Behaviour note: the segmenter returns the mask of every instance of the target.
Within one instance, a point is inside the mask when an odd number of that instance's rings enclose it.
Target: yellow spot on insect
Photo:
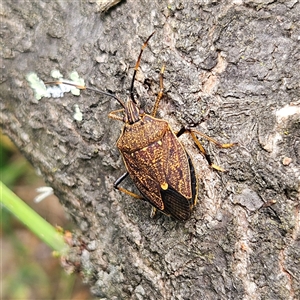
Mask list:
[[[162,145],[162,141],[159,140],[157,143],[160,145]]]
[[[168,188],[168,184],[165,182],[161,184],[161,188],[164,190],[167,190]]]
[[[147,145],[146,147],[142,148],[142,151],[146,151],[148,147]]]

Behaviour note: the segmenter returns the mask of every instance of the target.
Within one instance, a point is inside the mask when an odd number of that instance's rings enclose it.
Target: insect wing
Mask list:
[[[191,174],[191,162],[185,150],[173,132],[169,128],[165,133],[161,140],[153,143],[143,148],[132,153],[122,152],[125,164],[132,179],[143,196],[154,206],[167,214],[173,215],[176,219],[184,220],[189,217],[192,204],[195,195],[195,178],[191,181],[191,176],[195,176],[194,171]],[[161,188],[167,182],[167,188]],[[194,186],[192,187],[193,182]]]
[[[170,186],[169,186],[167,190],[165,190],[161,189],[161,193],[164,204],[164,212],[169,215],[171,215],[175,218],[179,220],[186,220],[190,217],[191,213],[191,210],[190,201],[189,201]]]
[[[175,135],[169,127],[169,129],[164,136],[163,141],[164,149],[165,151],[163,165],[164,163],[163,173],[165,171],[166,181],[173,189],[179,193],[187,199],[191,199],[192,197],[191,176],[190,171],[189,158],[183,146]]]
[[[138,150],[132,153],[122,152],[124,162],[128,171],[130,176],[137,187],[144,197],[154,206],[160,210],[164,210],[164,204],[160,195],[161,183],[165,181],[165,177],[163,171],[161,163],[161,157],[163,157],[163,150],[160,143],[155,142],[148,146],[140,150]]]
[[[171,215],[175,218],[179,220],[186,220],[190,217],[192,209],[195,205],[197,201],[198,182],[196,176],[194,167],[188,153],[186,153],[188,159],[191,179],[192,197],[191,199],[187,199],[180,194],[170,185],[167,190],[161,190],[161,193],[165,207],[164,212]]]

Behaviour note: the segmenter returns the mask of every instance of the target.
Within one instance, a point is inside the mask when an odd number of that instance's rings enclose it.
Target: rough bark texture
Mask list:
[[[197,0],[192,1],[126,0],[104,13],[100,13],[96,1],[2,1],[1,122],[3,129],[53,188],[66,210],[78,226],[77,238],[85,243],[85,247],[74,246],[74,252],[68,259],[79,263],[85,281],[89,283],[93,294],[108,299],[300,299],[299,181],[300,147],[299,69],[300,9],[299,0],[279,1],[239,0],[231,1]],[[182,138],[194,161],[200,179],[199,200],[191,219],[183,224],[160,214],[153,219],[149,218],[150,204],[126,196],[113,189],[113,182],[126,170],[115,145],[123,124],[107,118],[108,111],[120,108],[112,99],[87,92],[78,97],[67,95],[61,99],[42,99],[37,102],[25,79],[27,73],[34,71],[44,80],[49,80],[51,69],[58,69],[65,74],[75,70],[87,80],[87,85],[114,92],[126,100],[134,65],[143,42],[153,30],[157,30],[144,53],[135,86],[137,95],[146,111],[150,111],[158,90],[159,69],[166,62],[165,81],[165,94],[158,113],[177,130],[183,125],[204,121],[196,128],[223,142],[233,141],[240,143],[237,147],[225,150],[205,145],[215,162],[229,171],[221,174],[212,170],[187,137]],[[74,103],[79,105],[84,119],[80,124],[73,119]],[[263,204],[271,200],[277,200],[271,207]],[[124,186],[135,189],[129,179]]]

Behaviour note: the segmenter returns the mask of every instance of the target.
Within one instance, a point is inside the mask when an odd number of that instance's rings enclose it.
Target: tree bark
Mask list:
[[[89,283],[94,296],[110,299],[300,299],[300,264],[299,213],[300,159],[300,74],[299,69],[300,1],[265,1],[253,0],[217,1],[212,0],[178,1],[140,1],[128,0],[121,2],[106,12],[100,12],[98,1],[2,1],[1,127],[46,180],[78,227],[74,237],[74,251],[65,259],[70,263],[77,263],[85,281]],[[75,69],[86,81],[87,85],[111,92],[126,100],[135,64],[142,44],[155,29],[155,33],[144,52],[135,84],[135,92],[144,110],[150,112],[159,88],[159,70],[166,63],[164,78],[164,94],[159,111],[159,117],[169,121],[175,132],[183,125],[198,124],[197,129],[222,142],[238,142],[238,146],[228,149],[219,149],[204,142],[205,147],[216,164],[225,168],[229,172],[219,173],[209,168],[208,164],[187,136],[180,138],[193,159],[200,183],[198,203],[189,221],[179,222],[159,213],[154,219],[149,218],[151,204],[132,198],[113,189],[113,182],[126,170],[115,144],[123,124],[107,118],[108,113],[121,107],[113,99],[86,91],[79,97],[67,95],[60,99],[44,98],[37,102],[26,80],[26,74],[34,72],[45,81],[50,79],[50,70],[57,69],[66,75]],[[78,105],[83,115],[83,122],[74,121],[74,104]],[[124,187],[136,191],[132,182],[128,180]]]

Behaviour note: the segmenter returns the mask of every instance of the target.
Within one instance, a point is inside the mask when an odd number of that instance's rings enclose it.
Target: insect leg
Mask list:
[[[218,147],[223,148],[229,148],[235,145],[236,145],[236,143],[222,144],[210,137],[196,130],[190,128],[182,127],[176,135],[178,137],[185,133],[189,133],[193,139],[195,143],[201,152],[205,157],[211,167],[219,171],[223,172],[226,171],[222,168],[212,163],[212,162],[209,155],[208,155],[206,151],[197,138],[196,135],[197,134],[210,141],[217,145]]]
[[[217,147],[222,148],[229,148],[234,146],[238,144],[236,143],[230,143],[224,144],[220,143],[214,139],[194,129],[190,128],[186,129],[190,132],[193,137],[192,133],[194,133],[194,137],[196,133],[197,134],[208,140],[216,145]]]
[[[125,193],[126,194],[138,199],[144,199],[143,197],[125,189],[121,187],[119,187],[119,184],[130,174],[127,172],[125,173],[119,178],[115,181],[113,185],[115,189],[119,189],[118,190]]]
[[[116,110],[109,113],[108,117],[112,119],[122,121],[123,123],[123,117],[117,115],[119,114],[117,113],[124,112],[124,109],[118,109],[120,110]]]
[[[163,95],[163,75],[165,67],[165,65],[163,65],[160,72],[160,89],[155,102],[151,115],[154,117],[155,117],[157,112],[160,101]]]
[[[128,191],[128,190],[121,187],[119,187],[119,185],[129,174],[129,172],[125,172],[121,177],[116,180],[113,186],[120,191],[137,199],[146,200],[143,197],[132,192]],[[156,214],[157,209],[153,206],[151,208],[150,217],[153,218]]]
[[[156,214],[157,209],[153,206],[151,207],[150,218],[154,218]]]
[[[195,135],[195,134],[185,127],[183,127],[177,132],[176,136],[179,137],[183,134],[185,133],[189,133],[192,137],[195,143],[199,149],[202,154],[203,154],[210,166],[213,166],[213,164],[211,160],[209,155],[207,153],[203,146],[202,146],[200,142]],[[219,171],[219,166],[218,169]]]

